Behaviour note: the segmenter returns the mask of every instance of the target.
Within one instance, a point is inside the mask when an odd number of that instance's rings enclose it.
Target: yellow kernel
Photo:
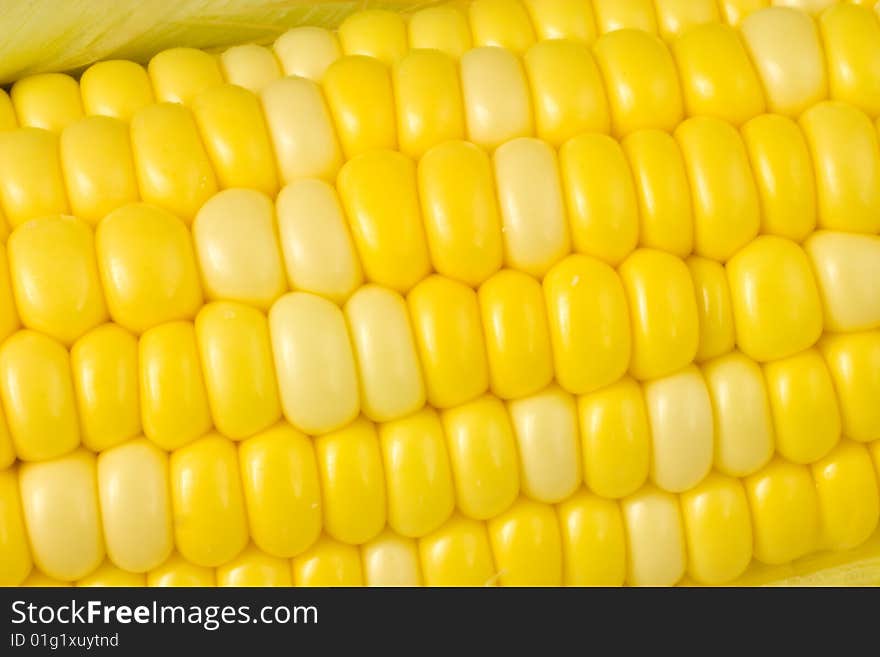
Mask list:
[[[421,537],[433,532],[447,520],[455,508],[455,501],[452,476],[442,425],[436,412],[432,409],[425,409],[410,416],[381,425],[379,431],[388,495],[388,523],[397,533],[411,537]]]
[[[248,529],[236,448],[233,443],[213,433],[173,452],[170,457],[171,498],[174,516],[175,544],[184,558],[200,566],[218,566],[231,560],[247,545]]]
[[[361,544],[377,536],[386,523],[386,489],[379,441],[374,425],[362,419],[358,419],[341,430],[318,437],[315,444],[323,500],[324,528],[327,533],[337,540],[350,544]]]
[[[203,307],[194,322],[209,403],[215,426],[224,435],[233,439],[242,439],[265,429],[280,419],[281,413],[266,315],[248,306],[231,302],[214,302]]]
[[[156,207],[144,204],[130,204],[117,209],[100,222],[95,237],[98,266],[109,313],[114,322],[135,333],[140,333],[163,322],[192,318],[202,304],[202,294],[190,235],[183,221]]]
[[[151,82],[145,69],[138,63],[126,60],[109,60],[93,64],[81,75],[80,88],[85,115],[97,115],[110,117],[128,122],[139,109],[155,102]]]
[[[424,375],[428,403],[437,408],[449,408],[472,400],[487,390],[489,379],[486,349],[476,293],[465,285],[434,274],[421,282],[409,293],[407,300],[415,338]]]
[[[148,65],[148,73],[152,81],[157,101],[162,102],[180,103],[189,105],[196,96],[204,90],[216,85],[222,84],[223,80],[217,60],[214,56],[204,51],[193,48],[178,47],[165,50],[152,57]]]
[[[455,484],[458,508],[467,517],[482,520],[496,517],[513,503],[518,494],[520,486],[515,438],[508,414],[502,403],[495,398],[488,396],[443,412],[442,417]]]
[[[260,549],[276,557],[294,557],[302,553],[318,539],[322,524],[321,496],[317,463],[312,441],[289,425],[281,423],[239,444],[239,459],[251,538]]]
[[[587,393],[614,382],[625,373],[630,362],[631,334],[629,312],[621,279],[611,267],[598,259],[578,254],[570,256],[559,263],[545,276],[543,284],[553,354],[556,379],[565,390],[574,394]]]
[[[141,337],[139,344],[140,388],[141,419],[145,435],[165,450],[174,450],[198,438],[210,429],[211,423],[207,394],[201,369],[193,325],[188,322],[170,322],[146,331]]]

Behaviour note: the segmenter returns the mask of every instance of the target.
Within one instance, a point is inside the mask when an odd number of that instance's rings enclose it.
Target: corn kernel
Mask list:
[[[511,505],[517,497],[520,485],[515,437],[507,412],[502,403],[493,397],[485,397],[443,412],[442,417],[455,484],[458,507],[463,514],[471,518],[482,520],[496,517]]]
[[[10,237],[7,245],[12,286],[19,314],[25,326],[42,332],[68,345],[85,333],[108,319],[96,263],[92,230],[86,223],[72,217],[46,217],[30,221],[18,227]]]
[[[694,215],[694,250],[697,255],[718,260],[723,262],[757,236],[760,225],[760,210],[757,192],[742,139],[734,128],[719,119],[707,117],[690,118],[675,130],[675,136],[681,148],[691,184]]]
[[[646,406],[652,439],[651,479],[658,487],[671,492],[681,492],[696,486],[710,470],[713,460],[713,418],[710,398],[705,381],[696,367],[691,366],[678,373],[643,384]]]
[[[589,256],[571,255],[556,266],[545,276],[543,284],[557,381],[566,391],[581,395],[614,382],[625,373],[630,361],[630,319],[623,286],[617,273],[605,263]]]
[[[104,544],[102,536],[94,455],[84,450],[78,450],[63,457],[49,461],[22,464],[19,470],[19,480],[23,513],[34,561],[41,571],[52,578],[68,581],[79,579],[96,569],[104,558]]]
[[[43,216],[68,213],[68,205],[58,148],[58,137],[47,131],[35,128],[22,128],[16,130],[0,133],[0,205],[7,221],[13,229],[28,220]]]
[[[738,345],[747,356],[761,362],[788,357],[813,345],[822,333],[822,308],[818,290],[807,256],[798,245],[788,240],[773,236],[761,236],[740,251],[728,262],[727,267]]]
[[[413,50],[406,54],[393,68],[392,77],[396,102],[397,131],[401,151],[410,157],[419,158],[435,145],[454,139],[463,139],[465,130],[463,106],[457,64],[449,55],[434,51]]]
[[[154,587],[212,587],[216,585],[215,573],[214,569],[193,564],[181,557],[179,553],[175,552],[161,565],[147,574],[147,586]]]
[[[70,369],[68,353],[61,344],[43,334],[29,330],[21,330],[6,340],[0,347],[0,392],[14,446],[19,459],[26,461],[41,461],[58,457],[70,452],[80,444],[80,433]]]
[[[143,587],[146,583],[146,578],[143,574],[130,572],[122,569],[118,567],[106,559],[98,568],[90,573],[85,577],[76,582],[76,587]]]
[[[455,515],[449,521],[436,531],[420,540],[419,545],[421,568],[426,586],[486,586],[491,583],[496,573],[487,530],[485,523]]]
[[[745,479],[744,483],[752,514],[754,537],[754,555],[757,560],[770,565],[785,564],[816,549],[819,536],[819,504],[815,486],[806,466],[792,464],[777,458],[760,471]]]
[[[383,587],[421,586],[421,577],[417,544],[411,539],[400,536],[387,529],[378,536],[361,547],[365,582],[367,586]]]
[[[710,585],[724,584],[733,580],[744,572],[751,561],[753,550],[753,539],[749,506],[742,484],[737,480],[713,473],[695,488],[681,494],[682,515],[687,545],[689,574],[700,583]]]
[[[816,27],[809,15],[786,7],[775,7],[751,13],[740,23],[740,32],[763,87],[769,111],[795,118],[809,107],[827,96],[827,80],[821,45]]]
[[[283,296],[273,306],[269,313],[269,325],[282,410],[288,421],[299,429],[310,434],[320,434],[340,428],[355,418],[359,411],[359,393],[354,356],[342,311],[330,301],[308,293],[295,292]]]
[[[856,441],[865,442],[880,439],[880,406],[876,403],[880,392],[880,330],[861,333],[826,336],[818,345],[830,370],[839,401],[842,421],[843,435]]]
[[[192,318],[202,304],[202,297],[190,235],[182,221],[159,208],[142,204],[131,204],[114,211],[99,223],[95,238],[98,264],[108,309],[113,320],[133,333],[140,333],[163,322]]]
[[[184,558],[200,566],[218,566],[231,560],[246,546],[248,539],[248,528],[236,450],[233,443],[215,434],[209,435],[173,452],[170,457],[171,496],[174,518],[175,544]]]
[[[678,37],[673,43],[673,51],[682,83],[685,108],[689,116],[703,115],[714,117],[738,125],[764,112],[765,106],[761,85],[737,33],[733,28],[715,22],[695,27]]]
[[[582,482],[580,451],[577,424],[577,413],[573,397],[556,386],[551,386],[538,394],[510,402],[508,408],[517,442],[520,461],[521,487],[524,494],[538,501],[550,504],[560,502],[572,495]]]
[[[20,499],[18,470],[7,468],[0,471],[0,550],[4,556],[0,564],[0,586],[17,586],[23,583],[32,569],[31,550]]]
[[[360,288],[347,302],[344,310],[357,364],[361,394],[361,406],[365,415],[376,422],[392,420],[411,414],[421,408],[425,402],[425,388],[405,300],[397,293],[375,285],[369,285]]]
[[[320,89],[316,83],[306,79],[288,76],[265,86],[260,95],[264,114],[276,160],[278,174],[282,183],[289,183],[299,178],[315,177],[332,182],[342,162],[342,154],[329,111]]]
[[[192,224],[193,241],[206,296],[210,300],[230,300],[249,304],[265,310],[287,289],[276,233],[273,204],[269,198],[254,189],[230,189],[219,193],[202,206]]]
[[[259,548],[270,555],[288,558],[302,553],[319,538],[322,523],[321,499],[317,462],[312,441],[289,425],[281,423],[239,444],[239,459],[251,538]]]
[[[381,453],[378,437],[374,426],[365,420],[359,419],[339,431],[316,438],[315,445],[323,499],[324,529],[331,537],[349,544],[359,544],[368,541],[378,535],[386,523],[386,492]]]
[[[475,47],[492,46],[503,48],[518,53],[523,53],[534,43],[535,37],[528,13],[518,0],[473,0],[469,5],[469,19]]]
[[[59,133],[67,126],[83,116],[79,87],[75,80],[68,75],[56,73],[46,73],[23,78],[13,84],[10,95],[18,120],[18,124],[23,127],[33,127]]]
[[[389,68],[381,62],[366,56],[354,55],[341,58],[329,66],[323,79],[323,89],[346,160],[370,151],[383,149],[396,150],[397,146],[395,104]]]
[[[530,136],[533,131],[533,120],[530,93],[523,68],[518,58],[510,51],[495,47],[481,47],[468,51],[461,57],[460,70],[468,140],[488,150],[493,150],[502,144],[518,137]]]
[[[827,331],[859,331],[880,327],[880,296],[872,282],[880,281],[880,237],[854,234],[820,231],[809,237],[804,247],[811,260],[818,284],[824,311],[824,326]]]
[[[592,6],[579,0],[524,0],[537,36],[539,41],[555,39],[566,39],[591,43],[596,39],[596,26]]]
[[[593,0],[593,6],[598,30],[598,34],[602,35],[606,33],[626,29],[636,31],[641,31],[653,34],[657,34],[657,26],[653,4],[650,0]]]
[[[749,121],[742,129],[742,136],[748,152],[761,206],[761,232],[780,236],[800,242],[815,229],[817,212],[815,183],[810,153],[802,132],[796,123],[788,117],[766,114]]]
[[[693,361],[699,342],[699,320],[693,284],[688,268],[681,260],[661,251],[641,249],[632,254],[621,266],[619,271],[631,312],[633,345],[629,372],[639,380],[651,379],[671,374]]]
[[[139,342],[140,394],[141,418],[145,435],[165,450],[177,449],[202,435],[212,427],[208,399],[200,362],[193,325],[188,322],[172,322],[154,328],[144,333]]]
[[[507,511],[489,520],[488,527],[493,553],[499,574],[498,579],[501,586],[560,586],[562,582],[562,544],[558,522],[553,507],[526,499],[520,499]]]
[[[646,408],[642,391],[639,385],[628,376],[598,391],[582,396],[578,400],[578,411],[582,446],[584,479],[589,489],[601,497],[616,498],[624,497],[637,491],[645,482],[649,472],[651,439]]]
[[[818,202],[818,224],[820,228],[853,232],[872,233],[880,232],[880,154],[877,131],[865,115],[854,107],[838,102],[825,102],[811,108],[802,115],[800,122],[811,151],[815,168]]]
[[[638,214],[640,218],[639,241],[640,246],[666,251],[681,258],[690,254],[693,246],[693,220],[689,184],[683,159],[678,145],[669,134],[661,130],[643,130],[632,133],[621,142],[633,176],[638,203]]]
[[[363,279],[360,265],[339,200],[334,189],[328,183],[315,179],[303,179],[287,185],[279,194],[276,206],[278,227],[289,287],[326,297],[335,302],[340,303],[362,284]]]
[[[136,573],[142,573],[157,567],[165,561],[173,549],[172,520],[169,492],[168,458],[165,453],[145,439],[137,439],[102,452],[97,458],[97,480],[104,539],[108,557],[115,566]]]
[[[183,103],[188,106],[199,93],[216,85],[222,84],[223,80],[217,60],[214,56],[204,51],[192,48],[177,47],[165,50],[152,57],[148,65],[148,73],[151,79],[157,102]]]
[[[348,161],[340,172],[337,185],[367,280],[404,293],[430,272],[428,251],[420,214],[415,167],[411,160],[398,152],[388,151],[373,151]]]
[[[363,573],[360,555],[356,547],[335,541],[327,537],[321,537],[307,552],[295,558],[292,565],[294,585],[298,587],[320,587],[361,586],[363,582]]]
[[[722,355],[732,350],[735,344],[735,334],[733,313],[727,276],[724,267],[718,262],[692,255],[686,262],[692,278],[699,322],[700,338],[695,360],[700,362]]]
[[[506,265],[540,278],[570,251],[570,239],[566,220],[556,152],[547,144],[536,139],[524,138],[511,141],[497,148],[493,158],[502,223]]]
[[[300,26],[287,31],[276,40],[273,46],[274,52],[280,62],[285,76],[295,76],[318,82],[322,79],[327,67],[341,56],[341,49],[335,33],[323,28],[311,26]]]
[[[411,15],[408,25],[409,44],[411,49],[435,49],[457,58],[472,48],[472,43],[470,29],[466,18],[460,10],[452,5],[440,5],[419,10]]]
[[[621,507],[627,538],[627,581],[630,585],[643,586],[671,586],[678,582],[684,574],[686,566],[685,539],[679,503],[676,495],[647,486],[621,501]]]
[[[470,401],[487,390],[489,382],[486,349],[476,293],[465,285],[443,277],[434,275],[424,280],[411,291],[407,299],[417,347],[424,374],[428,402],[436,408],[447,408]]]
[[[849,441],[843,441],[825,457],[812,465],[812,473],[815,481],[819,504],[821,544],[825,549],[842,550],[858,546],[873,534],[880,518],[880,496],[871,456],[866,446]]]
[[[583,44],[569,41],[551,40],[537,43],[526,52],[524,62],[532,93],[537,136],[557,147],[567,140],[584,132],[594,132],[609,133],[610,121],[608,105],[599,71],[589,49]]]
[[[451,141],[436,146],[427,152],[418,164],[418,185],[426,237],[433,267],[440,274],[476,287],[501,267],[503,254],[500,216],[495,191],[491,161],[483,150],[467,142]]]
[[[802,464],[811,463],[825,456],[837,443],[841,434],[841,416],[830,372],[817,349],[810,349],[789,358],[764,364],[764,372],[774,424],[776,448],[783,457],[790,461]]]
[[[140,110],[133,116],[131,124],[131,138],[136,174],[142,199],[146,202],[156,205],[174,214],[188,224],[203,203],[213,195],[217,189],[214,173],[190,111],[175,104],[159,103]],[[174,148],[169,148],[168,144],[174,144]]]
[[[289,561],[266,554],[251,544],[232,560],[216,568],[217,585],[223,587],[289,587],[292,583],[292,574]]]
[[[832,99],[846,102],[873,116],[880,114],[880,65],[880,26],[868,7],[859,7],[852,4],[842,4],[826,10],[818,17],[818,25],[824,47],[828,69],[830,95]]]
[[[481,286],[478,292],[492,392],[501,399],[515,399],[536,393],[550,383],[553,377],[553,358],[543,292],[540,284],[531,277],[521,272],[506,269],[494,275]]]
[[[400,59],[408,50],[406,27],[400,13],[384,10],[364,10],[350,14],[339,26],[338,35],[343,51],[346,55],[362,55],[378,59],[389,65]]]
[[[434,409],[425,409],[408,417],[381,425],[379,431],[388,495],[388,523],[397,533],[411,537],[420,537],[434,531],[448,519],[455,507],[452,475],[442,425]]]
[[[650,128],[672,130],[683,119],[683,105],[677,72],[671,55],[663,42],[653,35],[634,29],[626,29],[601,36],[596,42],[594,53],[605,83],[611,114],[613,135],[621,139],[634,131]],[[611,1],[623,8],[625,4],[615,0],[603,0],[604,8],[596,2],[595,7],[600,33],[604,33],[602,18]],[[650,0],[629,0],[648,4]]]
[[[837,3],[837,0],[770,0],[774,6],[790,7],[797,9],[804,13],[815,15],[819,14],[825,9]],[[860,0],[849,0],[857,2]]]
[[[563,553],[564,583],[569,586],[620,586],[624,584],[626,573],[626,548],[624,527],[620,509],[617,503],[580,491],[558,506],[558,511]]]
[[[572,236],[574,251],[600,258],[613,266],[618,264],[635,248],[638,241],[639,215],[632,175],[619,143],[606,135],[585,134],[565,142],[560,151],[560,165]]]
[[[145,69],[138,63],[126,60],[111,60],[94,63],[80,77],[80,90],[85,114],[89,116],[97,115],[110,117],[128,122],[139,109],[155,102],[151,81]]]
[[[203,307],[194,322],[210,409],[216,428],[224,435],[233,439],[242,439],[265,429],[280,419],[281,413],[266,315],[248,306],[231,302],[214,302]]]
[[[117,119],[95,116],[72,123],[60,134],[60,161],[73,214],[93,225],[116,208],[138,200],[139,196],[127,126]]]
[[[192,105],[192,112],[206,151],[217,177],[219,188],[244,187],[258,190],[273,195],[277,190],[277,179],[269,136],[259,101],[251,92],[229,83],[210,88],[194,98]]]
[[[735,477],[744,477],[763,467],[772,457],[774,449],[774,434],[767,393],[761,368],[754,362],[737,351],[708,362],[702,369],[713,405],[715,446],[714,450],[715,466],[721,473]]]
[[[265,47],[254,44],[245,44],[226,49],[220,56],[220,64],[224,77],[228,83],[242,87],[255,94],[259,92],[263,87],[281,77],[281,70],[278,61],[272,51]]]

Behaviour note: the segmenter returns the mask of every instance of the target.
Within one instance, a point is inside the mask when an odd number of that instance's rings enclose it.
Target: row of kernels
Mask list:
[[[338,186],[367,279],[405,292],[431,268],[475,286],[504,263],[539,276],[571,249],[617,264],[639,243],[683,256],[690,253],[724,261],[756,235],[763,217],[762,231],[802,241],[818,222],[820,228],[873,233],[876,227],[880,164],[875,131],[859,111],[841,104],[822,104],[807,112],[802,121],[808,139],[804,140],[796,125],[780,117],[762,116],[744,126],[745,145],[731,127],[709,118],[689,119],[676,130],[677,143],[661,132],[634,133],[620,145],[599,134],[585,134],[565,142],[558,156],[540,140],[518,139],[502,145],[491,160],[464,142],[449,142],[430,150],[415,169],[405,156],[380,151],[365,154],[344,165]],[[210,164],[179,160],[170,170],[159,150],[143,159],[148,183],[140,185],[144,196],[191,222],[193,215],[208,214],[203,223],[229,226],[219,233],[231,242],[241,235],[241,220],[252,214],[271,224],[269,204],[252,193],[227,191],[215,201]],[[99,166],[102,172],[93,175],[94,139],[80,136],[60,141],[69,144],[86,160],[72,166],[70,190],[78,186],[90,200],[75,213],[95,223],[105,210],[138,198],[124,129],[109,119],[91,118],[98,133],[112,137],[103,150],[129,160],[128,166]],[[10,160],[0,195],[7,200],[6,214],[16,227],[32,216],[68,212],[62,183],[50,184]],[[253,233],[262,266],[259,291],[236,285],[215,266],[204,267],[207,288],[235,299],[250,291],[263,306],[283,288],[275,237],[265,224]],[[297,221],[306,196],[328,215],[342,214],[332,192],[298,181],[279,196],[279,227],[290,283],[298,285],[301,249],[288,243],[285,208],[292,208],[295,226],[307,234],[311,222]],[[327,240],[347,269],[338,283],[355,287],[360,275],[339,217],[331,216],[333,239]],[[55,150],[51,135],[35,129],[3,134],[7,146],[32,146],[48,157]],[[146,187],[166,184],[190,190],[180,197],[169,188],[153,196]],[[175,115],[187,110],[171,105],[153,106],[148,113]],[[478,202],[462,209],[466,197],[457,187],[464,180]],[[213,243],[198,242],[199,255],[209,266]],[[174,140],[200,150],[195,132]],[[324,290],[319,281],[314,291],[338,298],[343,290]],[[107,185],[121,192],[108,199],[98,193]],[[807,146],[813,150],[817,184],[815,189]],[[524,194],[523,179],[528,177],[533,193]],[[86,125],[77,124],[63,134],[75,134]],[[252,265],[257,255],[241,262],[235,264]],[[255,154],[246,164],[266,159]],[[866,163],[853,171],[850,161]],[[395,257],[396,250],[408,253],[408,258]],[[173,173],[179,164],[188,174]],[[479,245],[462,251],[463,243]]]
[[[79,515],[68,519],[64,541],[44,522],[34,522],[34,516],[48,513],[32,506],[33,485],[44,485],[47,473],[21,472],[22,516],[15,470],[0,473],[0,516],[4,529],[4,582],[21,583],[31,569],[30,535],[39,572],[34,572],[24,585],[54,585],[42,573],[61,580],[81,579],[80,585],[247,585],[484,585],[672,585],[686,574],[702,584],[724,584],[741,575],[753,558],[767,565],[783,564],[818,550],[844,550],[861,544],[875,531],[880,513],[876,469],[880,467],[880,442],[867,447],[847,441],[809,468],[776,459],[759,472],[741,481],[715,473],[681,497],[647,486],[617,503],[578,491],[556,507],[522,498],[485,523],[455,515],[416,541],[386,529],[357,547],[314,532],[291,562],[247,544],[247,534],[230,546],[229,555],[214,573],[211,562],[195,563],[172,550],[169,524],[158,519],[151,504],[168,505],[149,478],[154,468],[145,468],[135,486],[99,458],[97,480],[113,494],[99,499],[91,479],[95,465],[85,453],[57,462],[52,474],[82,508]],[[105,534],[110,562],[104,562],[97,509],[98,503],[115,529],[133,533],[146,541],[137,547],[127,533]],[[122,516],[127,495],[143,484],[149,502]],[[121,542],[135,559],[152,551],[149,560],[121,566],[112,548]],[[127,447],[147,452],[122,456],[122,461],[145,457],[152,463],[148,445]],[[60,489],[43,501],[61,496]]]
[[[762,237],[740,252],[728,265],[733,312],[720,312],[710,304],[727,303],[723,293],[710,300],[681,261],[660,251],[638,250],[622,264],[620,276],[604,263],[582,255],[572,256],[553,268],[545,279],[543,296],[534,280],[515,272],[499,272],[477,294],[460,283],[438,276],[428,277],[408,294],[408,312],[401,296],[377,287],[366,288],[349,301],[343,314],[334,304],[311,294],[294,292],[272,305],[269,332],[281,389],[281,404],[288,418],[306,432],[323,432],[348,422],[359,410],[359,388],[363,391],[363,409],[375,420],[387,420],[416,410],[426,399],[441,409],[471,400],[489,387],[505,399],[537,392],[555,374],[563,388],[579,395],[612,383],[628,370],[639,380],[669,375],[692,361],[700,345],[699,323],[712,314],[733,315],[738,345],[750,356],[761,361],[790,357],[815,343],[822,329],[821,306],[806,254],[796,245],[781,238]],[[201,296],[184,228],[177,219],[136,206],[110,216],[99,228],[99,261],[104,275],[111,317],[138,331],[196,315]],[[199,329],[203,364],[209,375],[208,388],[220,430],[233,437],[243,437],[277,419],[272,359],[265,335],[248,346],[240,327],[264,324],[261,313],[236,304],[218,305],[197,324],[214,329]],[[54,271],[58,259],[47,259],[38,242],[27,247],[26,237],[48,226],[87,228],[68,219],[34,221],[17,230],[10,243],[14,287],[26,326],[47,330],[33,319],[31,310],[47,306],[46,318],[82,312],[83,305],[96,308],[93,325],[107,319],[93,265],[89,266],[89,241],[72,260],[80,269]],[[171,395],[185,404],[204,398],[197,354],[163,359],[169,345],[196,344],[184,335],[187,324],[172,324],[151,329],[141,340],[143,403],[162,408],[163,386],[195,390],[194,396]],[[878,238],[819,233],[818,268],[832,271],[830,292],[857,300],[861,270],[870,271]],[[49,360],[41,371],[59,385],[56,407],[70,400],[68,376],[54,376],[66,368],[66,353],[52,339],[26,331],[7,343],[7,387],[21,380],[16,354],[36,354]],[[234,427],[220,417],[242,415],[226,402],[242,390],[241,379],[225,385],[219,372],[237,372],[239,377],[247,370],[253,389],[245,398],[263,410],[255,426]],[[876,327],[876,300],[869,291],[858,315],[845,303],[835,303],[861,321],[845,325],[851,329]],[[164,270],[137,265],[138,256],[151,263],[151,243],[159,244]],[[193,421],[190,439],[210,427],[206,412],[185,415]],[[834,241],[863,240],[858,257],[848,258]],[[256,358],[246,358],[238,365],[224,347],[230,341]],[[312,369],[335,374],[306,384],[296,373]],[[39,301],[57,299],[66,285],[72,292],[57,306]],[[144,426],[151,437],[166,433],[145,419]],[[399,362],[391,371],[386,366],[388,352]],[[65,367],[56,367],[54,351],[62,354]],[[776,294],[777,281],[785,281],[785,295]],[[25,410],[18,402],[9,412],[16,416]],[[330,408],[321,398],[344,400]],[[729,339],[715,356],[733,347]],[[156,239],[164,226],[169,240]],[[57,278],[60,287],[42,288]],[[520,306],[514,314],[510,303],[515,299]],[[310,331],[315,324],[325,327],[323,332]],[[358,386],[355,361],[363,379]],[[75,244],[69,238],[52,244]]]
[[[368,286],[347,303],[344,314],[331,302],[306,293],[289,294],[271,306],[270,331],[285,415],[305,432],[319,433],[348,422],[361,406],[373,420],[388,420],[416,410],[426,399],[441,409],[471,400],[489,387],[504,399],[538,392],[554,374],[564,389],[579,395],[612,383],[628,370],[639,380],[666,376],[690,363],[702,342],[718,342],[716,357],[732,348],[732,330],[723,320],[732,314],[739,347],[757,361],[787,358],[816,343],[822,328],[821,304],[807,257],[796,244],[769,235],[753,242],[728,263],[729,294],[718,264],[692,259],[690,272],[676,257],[652,250],[635,251],[616,274],[608,265],[584,255],[571,256],[550,270],[543,288],[524,274],[504,270],[489,280],[478,295],[465,285],[439,276],[429,277],[410,292],[407,304],[392,291]],[[111,317],[138,331],[195,315],[202,300],[185,229],[176,218],[135,205],[112,214],[99,228],[98,248]],[[94,325],[107,319],[90,255],[89,229],[69,219],[45,219],[20,227],[10,240],[13,286],[26,326],[48,330],[33,317],[49,320],[94,308]],[[248,345],[240,328],[266,322],[260,312],[235,304],[219,304],[200,323],[200,343],[217,427],[231,437],[243,437],[277,419],[272,358],[264,336]],[[199,408],[202,412],[183,415],[192,426],[183,443],[210,428],[203,389],[194,338],[186,336],[187,323],[152,328],[141,340],[144,429],[151,438],[166,434],[151,421],[149,408]],[[876,294],[861,291],[860,282],[876,261],[877,237],[819,233],[808,243],[828,294],[834,294],[835,306],[824,305],[849,330],[877,327]],[[64,349],[49,338],[32,331],[19,334],[6,345],[7,393],[26,379],[17,364],[20,354],[35,354],[47,362],[40,372],[58,385],[51,412],[72,405]],[[243,372],[252,388],[244,397],[263,412],[244,426],[234,426],[238,406],[224,403],[243,390]],[[78,246],[72,272],[44,254],[57,252],[57,244]],[[76,228],[88,239],[53,239],[46,249],[26,239]],[[296,373],[314,366],[315,372],[348,372],[305,385]],[[230,342],[253,356],[239,362],[222,347]],[[26,409],[17,401],[8,411],[15,428]],[[151,244],[162,259],[163,271],[136,262],[153,262]],[[74,375],[79,394],[88,397],[82,376]],[[175,439],[156,438],[168,448],[182,443]],[[399,362],[391,371],[386,366],[388,352]],[[101,332],[113,344],[130,340]],[[77,432],[59,431],[75,445]],[[230,385],[220,372],[238,372]],[[346,401],[330,409],[323,398]],[[778,281],[785,281],[785,294],[777,294]],[[122,393],[136,387],[120,380]],[[168,397],[162,391],[170,385],[178,392]],[[179,426],[177,412],[165,416]],[[310,332],[315,322],[325,331]],[[9,293],[10,316],[16,317]]]

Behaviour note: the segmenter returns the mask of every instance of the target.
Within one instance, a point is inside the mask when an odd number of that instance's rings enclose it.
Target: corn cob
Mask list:
[[[870,9],[842,3],[688,2],[661,0],[525,1],[476,0],[402,15],[379,10],[352,14],[336,31],[297,27],[268,47],[236,46],[215,57],[191,48],[164,50],[144,68],[130,61],[96,62],[78,80],[55,72],[22,78],[0,102],[0,202],[9,230],[0,275],[0,555],[0,583],[16,585],[299,585],[877,583],[880,440],[880,156],[874,122],[880,112],[880,25]]]

